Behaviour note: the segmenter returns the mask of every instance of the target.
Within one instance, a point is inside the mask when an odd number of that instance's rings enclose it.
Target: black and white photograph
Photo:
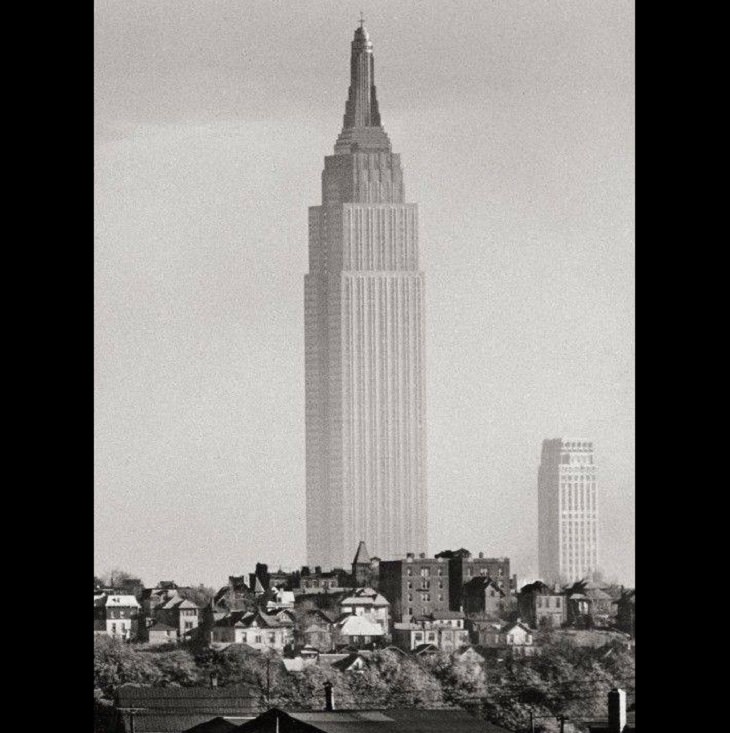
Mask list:
[[[93,397],[94,733],[631,733],[635,729],[635,2],[623,0],[93,0],[94,393]]]

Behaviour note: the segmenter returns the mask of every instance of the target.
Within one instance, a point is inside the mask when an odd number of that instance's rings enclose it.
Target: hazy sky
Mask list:
[[[349,80],[350,41],[362,8],[374,47],[376,84],[383,124],[403,162],[407,200],[419,204],[421,264],[426,276],[428,463],[430,552],[459,547],[510,557],[520,578],[536,576],[537,467],[543,438],[566,436],[593,439],[599,474],[601,563],[607,576],[634,583],[634,2],[587,0],[467,0],[453,1],[95,0],[95,571],[128,568],[150,585],[161,579],[221,586],[230,574],[249,572],[257,560],[293,568],[305,561],[303,277],[307,269],[307,206],[320,204],[320,172],[340,130]]]

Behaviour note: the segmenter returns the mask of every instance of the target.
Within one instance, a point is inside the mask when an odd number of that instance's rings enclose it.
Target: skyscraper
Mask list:
[[[381,123],[376,94],[372,43],[362,21],[351,44],[351,79],[342,129],[331,156],[326,156],[322,180],[322,205],[309,208],[309,272],[305,277],[305,378],[306,400],[307,552],[309,565],[345,566],[362,539],[376,556],[390,558],[427,550],[424,364],[424,277],[418,262],[417,205],[406,202],[400,156],[391,152],[391,143]]]
[[[539,572],[544,581],[550,582],[560,579],[571,582],[588,577],[598,568],[598,514],[596,468],[593,452],[593,442],[581,439],[561,439],[543,440],[541,461],[538,474],[538,542]]]

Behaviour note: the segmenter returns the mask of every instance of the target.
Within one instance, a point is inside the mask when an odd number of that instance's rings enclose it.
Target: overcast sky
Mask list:
[[[543,438],[576,436],[594,440],[599,475],[601,563],[607,576],[634,583],[634,2],[587,0],[333,1],[215,0],[95,0],[95,571],[126,568],[151,585],[161,579],[221,586],[230,574],[249,572],[257,560],[293,568],[305,561],[303,277],[307,269],[307,206],[320,204],[320,172],[340,130],[349,80],[350,41],[362,8],[374,47],[376,84],[383,124],[403,162],[407,200],[419,204],[421,262],[426,278],[429,551],[460,547],[509,557],[520,578],[536,577],[537,471]]]

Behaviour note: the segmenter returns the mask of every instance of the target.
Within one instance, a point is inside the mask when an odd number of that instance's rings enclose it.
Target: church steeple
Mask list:
[[[334,149],[336,154],[360,151],[377,152],[390,152],[390,142],[382,126],[374,82],[374,66],[373,45],[362,18],[359,27],[355,30],[351,48],[351,73],[350,84],[343,122],[343,129]]]

